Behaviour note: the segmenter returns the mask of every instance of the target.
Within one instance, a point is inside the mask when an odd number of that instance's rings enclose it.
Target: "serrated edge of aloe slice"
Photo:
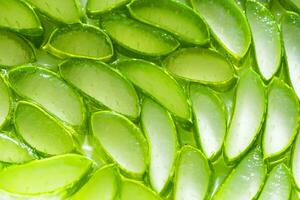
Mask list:
[[[125,5],[131,1],[132,0],[123,0],[123,2],[116,3],[108,8],[104,10],[93,10],[89,8],[89,5],[91,0],[88,0],[86,6],[86,13],[88,17],[92,18],[96,18],[100,16],[104,13],[106,13],[124,5]]]
[[[9,101],[8,102],[9,107],[8,112],[2,124],[0,122],[0,129],[1,131],[10,120],[12,116],[14,111],[13,106],[13,94],[10,88],[10,85],[7,79],[5,79],[4,75],[0,74],[0,83],[1,81],[6,88]],[[2,95],[1,92],[0,95]]]

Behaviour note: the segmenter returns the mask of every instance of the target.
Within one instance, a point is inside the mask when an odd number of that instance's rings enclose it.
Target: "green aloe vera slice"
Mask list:
[[[179,46],[179,42],[166,32],[156,28],[150,26],[129,18],[124,15],[118,14],[109,14],[102,18],[101,25],[111,38],[117,42],[121,46],[135,53],[140,54],[147,56],[161,56],[169,53],[175,50]]]
[[[62,154],[70,152],[74,149],[74,143],[71,135],[67,129],[52,117],[40,108],[32,103],[24,102],[18,102],[16,108],[14,116],[14,123],[16,130],[21,136],[25,141],[29,145],[36,150],[47,155],[53,155]]]
[[[87,2],[86,11],[88,16],[93,18],[99,16],[104,13],[107,12],[108,12],[116,8],[124,5],[129,2],[131,1],[129,0],[100,0],[102,1],[96,0],[88,0]]]
[[[76,126],[80,126],[83,122],[85,118],[85,108],[82,101],[81,97],[69,86],[63,81],[54,73],[48,70],[33,66],[22,66],[9,71],[9,80],[10,84],[15,91],[21,96],[27,99],[32,100],[63,121],[69,124]]]
[[[281,39],[280,32],[275,19],[269,10],[261,4],[255,1],[248,1],[246,8],[246,15],[249,23],[253,38],[253,43],[255,47],[255,51],[256,59],[260,73],[261,73],[263,78],[269,81],[272,77],[278,70],[281,63]]]
[[[300,189],[300,135],[298,131],[298,135],[293,148],[293,153],[292,157],[291,168],[295,184],[298,190]]]
[[[173,120],[170,114],[162,107],[160,105],[149,99],[145,99],[142,106],[142,110],[141,121],[143,128],[145,134],[148,140],[149,144],[150,157],[149,176],[151,185],[156,192],[161,193],[165,189],[169,182],[171,178],[173,170],[173,166],[175,161],[177,150],[178,145],[177,140],[177,134],[175,125]]]
[[[8,87],[5,82],[1,75],[0,78],[0,129],[8,119],[11,111],[11,100],[10,93]]]
[[[92,114],[91,119],[91,128],[93,133],[100,143],[104,150],[120,167],[125,173],[131,176],[139,178],[143,175],[146,169],[147,163],[147,143],[146,143],[142,133],[139,128],[126,118],[121,115],[112,112],[106,111],[100,111]]]
[[[135,90],[131,83],[126,80],[117,72],[104,63],[86,60],[71,59],[64,62],[60,65],[60,73],[63,78],[69,83],[76,87],[81,91],[97,101],[98,102],[115,111],[128,116],[132,118],[137,118],[140,113],[139,99]]]
[[[200,85],[192,84],[190,87],[190,97],[192,104],[193,111],[195,118],[195,122],[198,135],[201,146],[206,157],[210,159],[214,159],[219,153],[223,145],[224,140],[227,126],[225,105],[224,104],[214,91],[206,87]]]
[[[191,0],[192,5],[197,12],[202,16],[209,26],[214,36],[219,43],[233,56],[238,59],[242,58],[246,53],[250,45],[251,41],[251,34],[245,17],[242,12],[234,1],[230,0]]]
[[[184,146],[181,150],[176,166],[174,184],[175,184],[174,191],[174,200],[184,200],[186,199],[193,200],[205,199],[209,189],[210,184],[211,172],[208,162],[202,152],[195,148],[190,146]]]
[[[185,120],[189,120],[190,116],[190,110],[188,102],[187,104],[187,99],[182,89],[178,83],[170,76],[166,73],[158,66],[152,63],[142,60],[133,59],[131,60],[125,60],[117,63],[117,68],[135,85],[162,105],[176,116]]]
[[[208,43],[209,39],[209,34],[206,26],[202,19],[191,9],[186,6],[176,2],[167,0],[133,0],[128,6],[130,12],[133,17],[145,23],[161,28],[174,34],[181,40],[185,42],[190,43],[201,45]]]
[[[291,89],[288,85],[276,78],[270,83],[268,90],[268,105],[266,119],[266,124],[264,129],[263,138],[263,147],[264,157],[267,158],[275,156],[280,154],[289,148],[293,141],[297,133],[298,128],[299,124],[299,106],[298,99],[292,88]]]
[[[44,48],[52,54],[58,57],[63,58],[71,57],[86,58],[97,60],[106,60],[112,57],[113,53],[113,47],[110,38],[100,29],[93,26],[81,24],[74,24],[76,25],[67,26],[60,28],[55,29],[51,35],[48,42]]]
[[[266,104],[265,89],[264,85],[258,74],[251,69],[244,72],[241,76],[238,84],[236,93],[235,98],[235,105],[233,114],[232,118],[225,141],[225,154],[229,162],[233,161],[241,157],[251,146],[254,142],[262,126],[263,121],[266,108]]]

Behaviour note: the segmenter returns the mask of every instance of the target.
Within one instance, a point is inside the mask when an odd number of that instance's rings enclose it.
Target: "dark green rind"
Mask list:
[[[99,17],[103,14],[111,11],[125,5],[131,1],[132,0],[100,0],[102,1],[96,0],[89,0],[87,1],[86,12],[87,16],[91,18],[95,18]],[[93,7],[92,2],[98,3],[96,2],[102,2],[100,1],[104,2],[108,2],[112,1],[111,5],[109,5],[106,7]]]

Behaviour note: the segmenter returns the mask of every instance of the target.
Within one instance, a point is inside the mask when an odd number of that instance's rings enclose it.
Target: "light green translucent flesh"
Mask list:
[[[9,72],[9,78],[10,84],[18,94],[32,100],[40,105],[48,111],[60,119],[72,125],[81,125],[84,120],[85,111],[84,106],[80,97],[67,84],[60,79],[53,73],[47,70],[40,68],[27,66],[25,67],[20,67],[13,70]]]
[[[254,141],[261,127],[266,107],[265,95],[265,91],[264,85],[258,74],[256,74],[252,69],[245,71],[241,76],[237,88],[235,99],[235,106],[233,115],[228,131],[225,141],[225,153],[229,161],[235,160],[245,152],[250,146]]]
[[[120,198],[118,199],[123,200],[137,199],[140,200],[162,200],[161,198],[152,191],[143,185],[139,182],[128,180],[124,180],[121,187]]]
[[[166,187],[172,174],[173,165],[176,157],[177,147],[177,134],[176,130],[175,125],[171,116],[165,109],[153,101],[149,99],[145,99],[143,103],[141,120],[144,132],[147,138],[149,143],[150,155],[150,161],[149,172],[150,182],[155,191],[159,193]]]
[[[194,8],[203,18],[206,21],[217,40],[221,43],[224,48],[228,50],[234,57],[241,58],[245,55],[250,45],[251,41],[251,34],[245,17],[234,1],[230,0],[192,0],[192,4]]]
[[[102,1],[96,0],[88,0],[87,5],[87,13],[92,15],[93,14],[99,14],[104,12],[109,11],[112,9],[125,4],[131,0],[100,0]]]
[[[171,1],[165,0],[156,1],[148,0],[142,1],[134,1],[129,5],[129,9],[133,17],[139,20],[166,30],[176,35],[181,39],[189,43],[200,44],[206,44],[209,40],[209,35],[205,24],[199,16],[186,6]]]
[[[136,91],[130,83],[104,63],[85,60],[77,60],[73,59],[65,62],[60,66],[60,72],[63,78],[83,92],[88,95],[102,104],[115,111],[128,116],[134,118],[138,117],[140,111],[139,104],[139,100]]]
[[[190,88],[190,97],[192,104],[193,112],[195,117],[195,121],[198,135],[203,151],[208,158],[212,158],[217,155],[221,148],[223,144],[225,138],[226,128],[226,114],[225,107],[223,103],[214,93],[211,89],[198,85],[193,84]]]
[[[205,199],[209,188],[210,182],[210,174],[211,174],[209,165],[204,155],[198,150],[194,148],[189,146],[185,146],[181,151],[179,157],[176,167],[174,184],[175,182],[174,195],[174,199],[177,200],[187,200],[185,199],[194,200]]]
[[[8,88],[4,81],[2,77],[0,77],[0,128],[6,120],[9,114],[10,110],[10,96]]]
[[[152,63],[146,61],[140,60],[127,60],[118,63],[117,66],[120,71],[134,84],[150,96],[157,100],[158,102],[178,117],[185,119],[190,119],[190,111],[185,94],[179,84],[167,74],[160,68]]]
[[[298,189],[300,189],[300,136],[299,133],[295,142],[293,154],[292,158],[292,162],[291,167],[295,183]]]

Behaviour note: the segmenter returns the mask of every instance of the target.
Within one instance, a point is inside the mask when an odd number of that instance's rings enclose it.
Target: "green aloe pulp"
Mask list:
[[[10,100],[11,102],[9,91],[7,86],[2,77],[0,77],[0,127],[2,126],[7,119],[10,111],[11,104]]]

